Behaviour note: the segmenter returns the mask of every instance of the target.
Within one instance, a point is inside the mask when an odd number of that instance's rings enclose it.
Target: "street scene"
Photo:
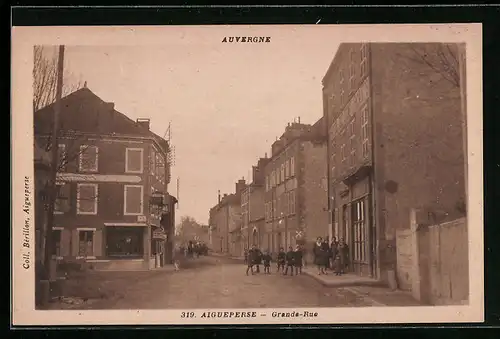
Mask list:
[[[467,158],[465,86],[465,45],[452,43],[392,43],[332,41],[329,46],[304,38],[304,54],[290,55],[284,47],[296,40],[288,32],[277,30],[269,37],[256,36],[251,45],[237,45],[234,37],[206,33],[205,40],[186,43],[174,30],[170,38],[176,49],[166,46],[34,46],[33,84],[36,263],[35,293],[37,309],[176,309],[335,307],[428,306],[468,304],[469,276],[467,217]],[[329,39],[328,31],[321,31],[325,40]]]

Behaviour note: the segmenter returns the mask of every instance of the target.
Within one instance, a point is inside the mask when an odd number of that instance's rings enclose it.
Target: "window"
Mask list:
[[[165,172],[166,168],[165,163],[165,159],[161,156],[160,155],[157,159],[156,166],[156,173],[160,182],[163,183],[165,179]]]
[[[288,158],[285,162],[285,168],[284,173],[285,171],[284,175],[285,173],[285,179],[288,179],[289,177],[289,161]]]
[[[77,184],[77,214],[86,214],[93,215],[97,214],[98,204],[98,184]]]
[[[355,131],[355,127],[354,129],[355,123],[355,118],[353,118],[349,125],[350,129],[350,137],[349,141],[350,147],[350,164],[352,167],[355,163],[356,157],[356,148]]]
[[[292,157],[290,159],[290,175],[291,177],[295,176],[295,159],[296,158]]]
[[[269,189],[269,177],[267,174],[265,177],[265,190],[268,191]]]
[[[367,105],[365,105],[362,110],[362,124],[361,128],[362,142],[362,156],[363,158],[367,158],[369,153],[369,147],[368,126],[368,109]]]
[[[331,156],[330,164],[331,170],[331,178],[335,178],[336,176],[336,165],[335,161],[336,161],[335,157],[335,153],[334,152]]]
[[[296,208],[295,201],[295,191],[290,191],[289,194],[289,208],[290,214],[295,214],[295,206]]]
[[[366,233],[365,210],[365,202],[363,199],[357,201],[353,203],[352,208],[353,233],[354,257],[354,261],[361,262],[365,262],[367,258],[366,251]]]
[[[57,170],[60,171],[64,171],[66,168],[67,161],[68,161],[66,157],[66,145],[64,144],[59,144],[58,147],[58,166]]]
[[[354,90],[355,69],[354,58],[354,49],[351,49],[349,53],[349,90],[352,91]]]
[[[61,239],[62,231],[53,229],[51,233],[52,241],[52,255],[57,257],[61,256]]]
[[[342,144],[340,148],[341,156],[341,157],[342,160],[340,161],[344,162],[346,159],[345,148],[345,144]]]
[[[56,199],[54,205],[54,213],[57,214],[62,214],[69,211],[69,195],[70,185],[66,183],[62,182],[58,182],[56,185],[57,190],[57,194]]]
[[[362,44],[360,49],[361,57],[360,68],[361,72],[360,77],[363,78],[367,75],[367,55],[368,53],[366,44]]]
[[[80,145],[79,164],[79,171],[84,172],[98,172],[98,146]]]
[[[280,181],[281,183],[285,181],[285,165],[283,162],[281,165],[280,177],[281,175],[281,181]]]
[[[277,204],[276,199],[273,199],[272,206],[272,217],[274,220],[277,216],[277,212],[276,214],[277,210],[276,211]]]
[[[126,148],[125,162],[126,166],[125,171],[127,173],[142,173],[143,171],[143,149],[141,148]]]
[[[143,215],[143,186],[139,185],[124,185],[124,215]]]
[[[79,251],[79,256],[82,257],[90,257],[94,256],[94,251],[93,247],[94,241],[94,231],[90,230],[79,230],[79,243],[78,247]]]
[[[289,192],[285,192],[284,195],[284,211],[285,215],[289,215],[290,213],[290,205],[289,196]]]
[[[341,89],[340,96],[340,106],[343,107],[344,103],[344,91],[345,90]]]
[[[155,175],[156,173],[156,161],[157,155],[155,150],[153,149],[151,150],[150,159],[150,173],[151,175]]]

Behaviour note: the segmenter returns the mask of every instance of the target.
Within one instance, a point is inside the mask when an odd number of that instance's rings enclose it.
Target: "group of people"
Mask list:
[[[303,249],[298,245],[294,248],[290,245],[286,253],[282,247],[280,249],[275,260],[269,251],[262,252],[262,251],[254,245],[248,250],[245,250],[244,260],[247,265],[246,275],[258,273],[260,273],[260,266],[263,265],[264,269],[264,274],[270,274],[271,262],[276,261],[277,267],[277,273],[281,273],[284,275],[294,275],[302,274],[303,258]]]
[[[270,274],[271,263],[275,260],[277,267],[277,273],[295,275],[302,274],[302,269],[304,262],[304,248],[298,245],[294,248],[290,245],[287,252],[281,247],[274,259],[269,250],[263,252],[254,245],[249,250],[245,250],[244,255],[244,259],[247,266],[246,275],[260,273],[260,266],[263,265],[265,274]],[[327,238],[318,237],[312,249],[314,260],[314,264],[317,266],[319,275],[326,274],[329,270],[333,270],[335,274],[339,276],[346,273],[349,263],[349,249],[344,239],[337,240],[335,236],[330,243]]]
[[[339,241],[334,237],[330,243],[327,238],[318,237],[313,249],[314,261],[318,269],[318,275],[327,274],[328,269],[334,270],[335,274],[340,276],[346,272],[348,266],[349,256],[349,250],[348,246],[342,238]]]
[[[194,257],[198,257],[202,255],[208,255],[208,247],[205,243],[197,241],[195,241],[189,240],[186,245],[181,245],[179,249],[181,253],[185,256],[190,258]]]

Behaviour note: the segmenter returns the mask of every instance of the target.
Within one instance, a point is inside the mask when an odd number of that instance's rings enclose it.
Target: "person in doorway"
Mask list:
[[[318,269],[318,275],[325,274],[326,274],[325,269],[325,260],[327,257],[327,253],[325,253],[323,243],[323,239],[320,237],[318,237],[316,243],[315,243],[313,248],[314,262]]]
[[[288,273],[289,268],[290,270],[290,275],[293,276],[295,258],[295,254],[293,250],[292,246],[289,246],[288,251],[286,254],[286,266],[285,270],[284,275],[287,275]]]
[[[284,272],[286,259],[286,253],[285,253],[283,248],[280,248],[277,258],[277,273]]]
[[[270,274],[270,266],[272,259],[272,258],[270,254],[269,250],[267,250],[262,257],[264,268],[264,274]]]
[[[294,253],[294,261],[295,273],[296,275],[301,274],[302,274],[303,258],[303,252],[300,246],[298,245],[297,244]]]

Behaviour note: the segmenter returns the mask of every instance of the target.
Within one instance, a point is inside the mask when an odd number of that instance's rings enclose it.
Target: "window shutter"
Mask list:
[[[102,249],[103,245],[102,244],[103,239],[103,234],[102,230],[96,230],[94,233],[94,256],[98,257],[103,255],[102,252],[103,252]]]

